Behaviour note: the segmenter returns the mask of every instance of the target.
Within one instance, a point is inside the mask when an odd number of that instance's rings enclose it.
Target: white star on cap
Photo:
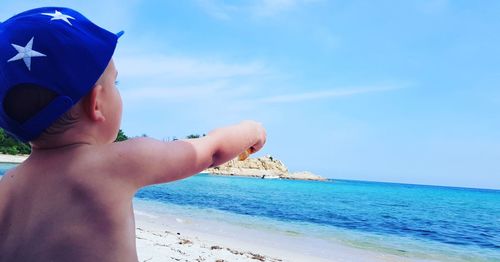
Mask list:
[[[19,53],[7,61],[10,62],[22,59],[30,72],[31,69],[31,58],[34,57],[41,57],[46,56],[46,55],[36,51],[32,50],[33,43],[34,37],[32,37],[30,41],[27,43],[25,47],[20,46],[15,44],[11,44]]]
[[[70,25],[72,25],[68,19],[68,18],[71,19],[75,20],[76,19],[68,15],[66,15],[62,13],[57,10],[54,10],[56,11],[52,14],[53,13],[42,13],[43,15],[52,16],[51,21],[54,20],[62,20],[66,22]]]

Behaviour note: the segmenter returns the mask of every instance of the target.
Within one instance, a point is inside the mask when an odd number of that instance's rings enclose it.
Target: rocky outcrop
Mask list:
[[[205,170],[204,173],[207,173],[215,175],[234,176],[238,176],[253,177],[267,179],[282,179],[305,180],[311,180],[324,181],[328,180],[324,178],[306,171],[302,172],[290,173],[285,165],[279,160],[275,159],[271,156],[267,155],[268,156],[257,158],[249,158],[243,161],[239,161],[236,159],[230,161],[220,166]]]

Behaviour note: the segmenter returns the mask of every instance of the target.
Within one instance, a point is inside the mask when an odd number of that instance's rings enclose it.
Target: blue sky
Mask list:
[[[261,121],[268,130],[268,144],[257,156],[270,154],[280,159],[293,171],[308,170],[323,176],[336,178],[500,189],[500,1],[452,1],[440,0],[394,1],[261,0],[245,1],[196,0],[176,1],[145,0],[117,1],[38,1],[1,1],[0,6],[0,20],[4,20],[16,13],[34,7],[53,5],[75,8],[104,28],[114,31],[126,30],[115,55],[124,107],[122,129],[131,136],[145,134],[160,139],[181,138],[193,133],[206,133],[214,128],[248,119]]]

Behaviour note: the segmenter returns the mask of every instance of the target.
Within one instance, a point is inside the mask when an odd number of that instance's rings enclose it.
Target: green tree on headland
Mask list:
[[[125,135],[123,131],[124,130],[119,129],[119,131],[115,140],[115,142],[118,142],[128,140],[128,136]]]
[[[191,134],[189,135],[185,138],[190,139],[194,139],[202,137],[204,137],[207,135],[205,134],[201,135],[201,136],[198,134]]]
[[[0,153],[5,154],[13,155],[24,154],[30,154],[31,152],[31,148],[29,144],[28,143],[24,143],[16,139],[10,135],[6,133],[3,129],[0,129]]]

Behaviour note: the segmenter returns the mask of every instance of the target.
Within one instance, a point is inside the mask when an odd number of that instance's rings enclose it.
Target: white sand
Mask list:
[[[24,161],[29,156],[27,155],[12,155],[0,154],[0,163],[20,163]]]
[[[192,236],[186,236],[181,233],[178,234],[164,229],[159,228],[141,221],[136,225],[136,239],[139,261],[149,261],[153,262],[158,261],[232,261],[283,261],[281,260],[265,256],[255,253],[246,251],[242,251],[209,243]]]

